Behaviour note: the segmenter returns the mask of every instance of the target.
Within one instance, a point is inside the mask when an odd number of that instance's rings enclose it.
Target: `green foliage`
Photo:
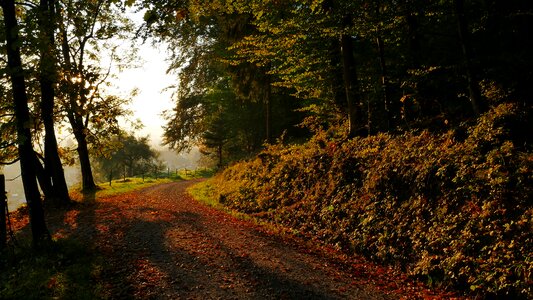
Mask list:
[[[133,135],[122,132],[121,134],[112,138],[107,144],[110,145],[96,159],[98,169],[105,179],[109,180],[124,177],[129,177],[146,174],[153,170],[158,168],[159,163],[158,158],[158,153],[150,147],[148,137],[142,137],[138,138]]]
[[[433,134],[426,131],[405,133],[398,135],[384,134],[344,141],[332,139],[327,132],[320,132],[306,144],[293,146],[273,145],[251,160],[232,165],[214,179],[212,192],[221,204],[239,211],[252,214],[289,227],[303,235],[314,237],[348,251],[355,251],[382,262],[401,265],[411,274],[435,282],[450,284],[478,295],[494,295],[510,297],[529,297],[533,295],[531,276],[533,269],[533,240],[531,234],[533,211],[533,154],[517,140],[510,124],[524,115],[516,105],[502,104],[480,117],[475,124],[440,134]]]

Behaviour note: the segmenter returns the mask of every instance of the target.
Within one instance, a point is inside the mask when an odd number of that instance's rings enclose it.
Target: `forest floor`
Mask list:
[[[194,200],[185,190],[198,180],[192,180],[158,185],[138,191],[96,199],[86,199],[89,203],[49,217],[49,226],[55,240],[67,238],[78,240],[100,256],[101,264],[99,272],[93,272],[95,284],[99,286],[97,298],[125,299],[343,299],[460,299],[449,293],[428,288],[421,284],[414,282],[397,270],[376,265],[358,257],[344,255],[332,249],[302,240],[289,234],[278,234],[253,222],[241,220]]]

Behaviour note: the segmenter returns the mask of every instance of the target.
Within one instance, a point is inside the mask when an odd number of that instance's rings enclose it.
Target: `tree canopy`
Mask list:
[[[520,103],[530,110],[529,99],[531,92],[528,82],[532,75],[531,60],[526,53],[532,49],[531,39],[527,38],[531,22],[532,6],[528,1],[476,1],[453,0],[433,2],[411,0],[399,1],[331,1],[327,0],[261,1],[246,0],[220,1],[140,1],[145,13],[145,33],[168,42],[173,53],[171,69],[179,73],[179,87],[175,95],[176,109],[167,113],[166,143],[180,151],[199,144],[209,147],[203,136],[209,135],[208,124],[216,127],[218,110],[209,109],[203,98],[210,97],[223,106],[227,98],[216,93],[220,82],[227,82],[226,88],[238,103],[261,103],[262,132],[254,129],[267,143],[287,130],[292,133],[286,136],[298,139],[306,136],[304,132],[293,129],[296,124],[303,124],[310,128],[333,128],[346,136],[367,135],[385,131],[395,132],[413,129],[447,130],[477,116],[489,107],[502,102]]]

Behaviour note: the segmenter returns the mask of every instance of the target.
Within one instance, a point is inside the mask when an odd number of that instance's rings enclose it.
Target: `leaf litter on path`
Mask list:
[[[406,276],[391,268],[376,265],[361,258],[340,253],[331,248],[318,246],[289,235],[276,235],[251,222],[241,220],[196,201],[187,194],[186,188],[195,181],[168,183],[121,195],[99,199],[94,204],[80,206],[65,215],[66,222],[50,227],[61,236],[72,236],[83,240],[103,257],[103,270],[97,279],[102,287],[101,298],[168,299],[460,299],[457,295],[429,289],[421,284],[412,282]]]

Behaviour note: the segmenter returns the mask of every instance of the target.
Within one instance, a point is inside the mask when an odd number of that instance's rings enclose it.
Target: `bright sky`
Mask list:
[[[165,74],[168,67],[166,49],[166,45],[163,44],[159,47],[152,45],[151,39],[142,44],[139,41],[135,43],[138,50],[138,55],[139,61],[135,62],[138,67],[125,70],[120,73],[115,71],[117,79],[113,80],[113,86],[111,92],[121,96],[127,96],[134,88],[138,89],[138,94],[132,100],[130,108],[134,114],[132,120],[139,119],[144,126],[139,132],[135,132],[136,136],[144,136],[149,135],[153,147],[157,149],[166,148],[161,146],[163,130],[161,126],[165,125],[165,121],[161,115],[164,110],[168,110],[174,107],[171,100],[172,90],[163,91],[166,87],[176,84],[177,76]],[[128,17],[139,27],[143,22],[143,12],[138,12],[128,11]],[[131,47],[131,41],[123,41],[121,47]]]
[[[176,83],[176,76],[166,74],[166,70],[169,66],[165,60],[166,56],[164,47],[157,49],[148,42],[139,46],[139,57],[142,61],[139,64],[139,68],[126,70],[121,73],[117,74],[117,80],[113,80],[114,87],[120,94],[125,95],[135,88],[140,92],[133,99],[131,107],[134,114],[133,119],[140,119],[144,127],[140,132],[136,133],[139,136],[150,135],[150,140],[155,147],[161,144],[163,131],[162,126],[166,123],[161,115],[162,112],[173,107],[171,96],[172,91],[162,91],[168,86]]]

